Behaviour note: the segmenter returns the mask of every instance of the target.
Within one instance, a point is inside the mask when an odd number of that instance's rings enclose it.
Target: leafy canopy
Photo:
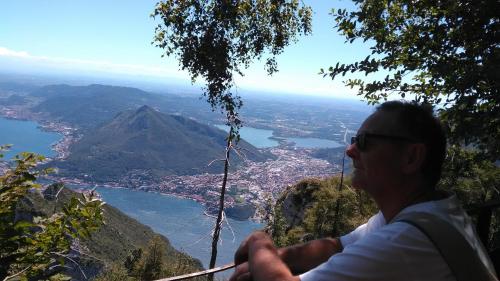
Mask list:
[[[311,9],[300,4],[298,0],[165,0],[158,2],[152,16],[160,16],[164,23],[157,26],[153,44],[165,50],[165,55],[175,55],[179,60],[180,67],[190,73],[193,82],[200,77],[207,83],[203,94],[213,109],[220,108],[226,115],[226,123],[230,128],[227,139],[224,166],[224,173],[219,201],[219,209],[215,228],[213,234],[210,268],[214,267],[217,255],[217,245],[224,206],[224,199],[227,180],[230,152],[233,140],[238,141],[241,124],[237,111],[242,105],[241,99],[232,90],[235,74],[243,75],[243,70],[247,68],[255,58],[260,59],[264,54],[269,56],[266,61],[267,72],[271,74],[277,71],[276,55],[280,54],[287,45],[295,40],[298,34],[307,34],[311,32]],[[213,274],[209,274],[208,279],[213,281]]]
[[[153,43],[164,50],[166,55],[175,55],[179,60],[180,67],[189,72],[193,81],[200,77],[206,81],[206,86],[204,94],[213,109],[218,108],[225,112],[229,124],[235,129],[239,128],[241,122],[238,117],[238,110],[242,105],[242,100],[230,90],[234,84],[234,74],[243,75],[243,70],[248,67],[255,58],[259,59],[264,55],[268,56],[266,60],[267,73],[271,74],[277,71],[276,55],[280,54],[286,46],[295,40],[298,34],[307,34],[311,32],[311,9],[300,4],[298,0],[242,0],[238,1],[222,0],[203,1],[195,0],[165,0],[157,4],[152,16],[159,16],[164,22],[156,27],[156,33]]]
[[[395,94],[404,98],[410,95],[417,101],[439,105],[441,119],[448,129],[448,139],[450,143],[440,185],[442,189],[454,191],[465,205],[475,204],[498,198],[499,167],[494,162],[500,158],[500,98],[499,93],[500,73],[499,69],[500,55],[499,45],[500,17],[500,3],[496,0],[460,0],[448,1],[440,0],[420,1],[398,0],[353,0],[357,7],[354,11],[340,10],[332,11],[338,31],[345,36],[347,42],[351,43],[357,40],[374,42],[370,55],[363,60],[348,64],[338,64],[320,73],[333,79],[352,73],[363,73],[368,76],[364,79],[346,79],[346,85],[358,88],[358,94],[372,104],[387,99],[389,94]],[[492,233],[498,234],[498,209],[493,216]],[[387,74],[383,79],[371,79],[373,74]]]
[[[321,70],[322,74],[333,78],[350,73],[388,73],[384,79],[349,79],[344,82],[349,86],[358,88],[358,95],[364,97],[371,104],[387,98],[389,93],[395,93],[403,97],[412,94],[419,101],[443,105],[442,118],[448,124],[451,141],[458,143],[473,144],[486,153],[493,160],[500,159],[500,99],[499,92],[500,74],[499,67],[500,55],[498,34],[500,26],[499,17],[500,3],[496,0],[417,1],[403,0],[352,0],[358,6],[353,12],[342,9],[332,11],[339,32],[345,36],[347,42],[351,43],[356,40],[373,41],[374,45],[371,49],[371,54],[363,60],[348,64],[337,64],[327,70]]]

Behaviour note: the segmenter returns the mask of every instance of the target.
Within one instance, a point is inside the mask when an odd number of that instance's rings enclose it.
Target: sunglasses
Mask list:
[[[416,142],[415,140],[407,137],[378,134],[366,133],[361,133],[351,138],[351,145],[356,144],[358,149],[363,152],[366,148],[366,138],[370,137],[375,138],[404,141],[411,142]]]

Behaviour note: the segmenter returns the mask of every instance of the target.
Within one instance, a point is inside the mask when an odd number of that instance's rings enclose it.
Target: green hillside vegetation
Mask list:
[[[224,157],[226,132],[213,127],[179,116],[163,114],[148,106],[143,106],[134,111],[126,111],[117,115],[114,119],[86,135],[79,141],[71,146],[69,157],[62,161],[58,161],[52,164],[61,169],[63,175],[79,177],[87,177],[95,181],[104,182],[119,179],[126,175],[133,176],[147,180],[167,175],[185,175],[209,172],[220,173],[222,169],[221,161],[215,161],[212,165],[208,166],[211,161]],[[263,161],[273,156],[259,152],[255,147],[242,140],[239,144],[248,159],[255,161]],[[242,161],[235,157],[234,164]]]
[[[97,281],[119,281],[126,280],[130,281],[139,280],[154,280],[162,278],[176,276],[186,274],[195,271],[190,258],[183,255],[168,254],[165,250],[165,243],[158,235],[148,242],[147,247],[134,250],[121,265],[116,263],[109,267],[94,279]],[[197,281],[207,280],[203,277],[191,279]],[[169,257],[170,261],[166,262],[166,257]]]
[[[129,217],[117,209],[109,205],[103,205],[104,224],[87,239],[82,239],[73,244],[80,252],[73,251],[72,259],[78,262],[80,269],[70,262],[66,264],[70,269],[65,272],[77,280],[83,280],[84,278],[80,270],[84,271],[87,277],[109,274],[118,268],[126,269],[125,265],[127,260],[130,260],[134,253],[137,258],[132,267],[128,261],[129,266],[136,275],[147,274],[148,247],[154,246],[160,254],[158,257],[160,270],[157,277],[191,272],[202,268],[201,263],[187,255],[176,250],[171,246],[167,238],[157,234],[150,228]],[[49,216],[53,213],[60,211],[64,203],[68,202],[73,197],[82,196],[58,183],[50,186],[42,193],[31,193],[23,200],[18,209],[20,214],[27,216],[35,214],[39,216]]]
[[[325,180],[311,179],[305,179],[294,185],[287,188],[277,201],[267,227],[272,235],[276,245],[280,247],[287,246],[323,237],[336,237],[347,233],[366,221],[376,212],[376,208],[372,200],[363,192],[350,188],[350,181],[345,179],[341,190],[339,192],[340,177],[335,176]]]

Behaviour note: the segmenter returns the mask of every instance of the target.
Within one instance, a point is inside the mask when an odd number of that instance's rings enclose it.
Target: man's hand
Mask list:
[[[265,232],[258,231],[251,234],[246,238],[241,243],[235,254],[234,259],[235,264],[238,265],[248,261],[249,249],[249,245],[255,240],[260,238],[258,237],[262,237],[263,233],[265,236]]]
[[[229,280],[230,281],[253,281],[252,276],[249,270],[249,265],[247,261],[236,266],[234,273],[231,276]]]
[[[271,239],[265,232],[254,232],[247,238],[241,244],[235,255],[235,263],[237,267],[234,274],[231,277],[230,281],[244,281],[253,280],[257,281],[288,280],[299,280],[299,278],[294,276],[278,255],[278,250],[275,248]]]
[[[343,248],[339,239],[335,238],[323,238],[321,239],[313,240],[306,243],[291,246],[284,248],[280,248],[278,251],[279,255],[282,260],[294,274],[300,274],[310,270],[324,262],[325,262],[334,254],[342,252]]]
[[[254,232],[248,236],[245,240],[243,240],[236,252],[234,257],[234,261],[236,265],[235,271],[230,278],[229,281],[249,281],[253,280],[250,273],[248,259],[249,251],[249,247],[251,243],[260,237],[262,237],[263,232]]]

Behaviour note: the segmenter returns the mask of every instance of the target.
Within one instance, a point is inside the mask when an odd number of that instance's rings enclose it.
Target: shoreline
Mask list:
[[[44,131],[57,133],[61,135],[61,139],[50,146],[56,155],[51,157],[47,157],[41,164],[45,164],[54,160],[63,160],[69,156],[69,147],[81,138],[81,134],[78,134],[78,129],[61,122],[49,121],[42,118],[37,118],[36,115],[28,111],[20,115],[18,111],[14,110],[6,110],[3,108],[0,112],[0,117],[13,120],[26,121],[35,122],[40,130]],[[162,195],[172,196],[179,198],[192,200],[200,204],[204,207],[206,213],[210,214],[211,206],[208,198],[203,198],[202,195],[192,194],[183,194],[158,190],[151,183],[137,187],[128,187],[118,182],[100,183],[88,182],[79,178],[67,178],[49,175],[43,178],[56,182],[60,182],[71,185],[74,184],[76,185],[97,186],[112,188],[127,188],[127,189],[158,193]],[[246,219],[259,222],[263,219],[256,211],[252,216]],[[225,204],[225,208],[232,207],[231,202]],[[256,202],[250,202],[255,207],[257,207]],[[233,219],[242,220],[235,217],[227,216]],[[160,186],[161,182],[156,184]]]
[[[210,213],[208,204],[206,200],[202,200],[195,198],[191,197],[187,195],[175,193],[163,192],[152,189],[134,188],[119,186],[118,184],[114,185],[106,184],[95,184],[79,181],[79,183],[71,183],[71,181],[63,181],[59,178],[47,177],[43,177],[54,182],[61,182],[67,186],[72,189],[76,187],[76,191],[83,191],[93,189],[98,187],[102,188],[119,189],[127,189],[133,191],[139,191],[159,194],[159,195],[172,197],[180,199],[190,200],[200,204],[205,208],[203,214],[208,217],[217,218],[217,216]],[[259,216],[253,216],[243,220],[230,216],[226,214],[227,217],[237,221],[250,221],[259,223],[263,223],[263,217]],[[225,206],[226,208],[230,206]]]
[[[55,142],[50,145],[51,150],[55,152],[54,156],[43,156],[46,158],[46,162],[57,159],[62,160],[69,156],[69,149],[70,145],[77,141],[81,138],[81,134],[78,134],[78,129],[70,126],[68,124],[61,122],[57,122],[45,120],[42,118],[37,118],[35,113],[25,113],[25,115],[21,115],[15,110],[9,110],[5,108],[0,108],[0,117],[10,120],[33,122],[37,124],[37,126],[41,131],[54,133],[61,134],[61,139]]]
[[[339,166],[322,159],[316,158],[310,155],[312,149],[300,149],[281,144],[277,147],[263,149],[276,156],[276,159],[264,162],[248,162],[243,169],[230,173],[226,191],[225,208],[232,208],[234,204],[242,201],[252,205],[257,209],[266,203],[265,198],[275,199],[286,186],[292,185],[304,178],[323,178],[340,173]],[[71,173],[67,176],[54,174],[46,177],[54,181],[58,181],[68,184],[92,186],[100,186],[114,188],[125,188],[153,192],[185,199],[190,199],[203,205],[207,211],[218,209],[218,199],[222,182],[222,174],[202,174],[181,176],[177,175],[163,176],[156,178],[143,178],[144,171],[133,171],[117,178],[112,178],[107,182],[93,182],[92,176],[88,177],[80,173]],[[0,108],[0,116],[11,119],[32,121],[38,123],[40,129],[61,134],[62,138],[50,147],[58,154],[46,160],[63,160],[70,155],[70,146],[82,137],[78,129],[61,122],[50,121],[25,109],[17,113],[14,109],[8,110],[11,114],[6,114],[5,108]],[[258,221],[265,217],[257,211],[248,219]]]

